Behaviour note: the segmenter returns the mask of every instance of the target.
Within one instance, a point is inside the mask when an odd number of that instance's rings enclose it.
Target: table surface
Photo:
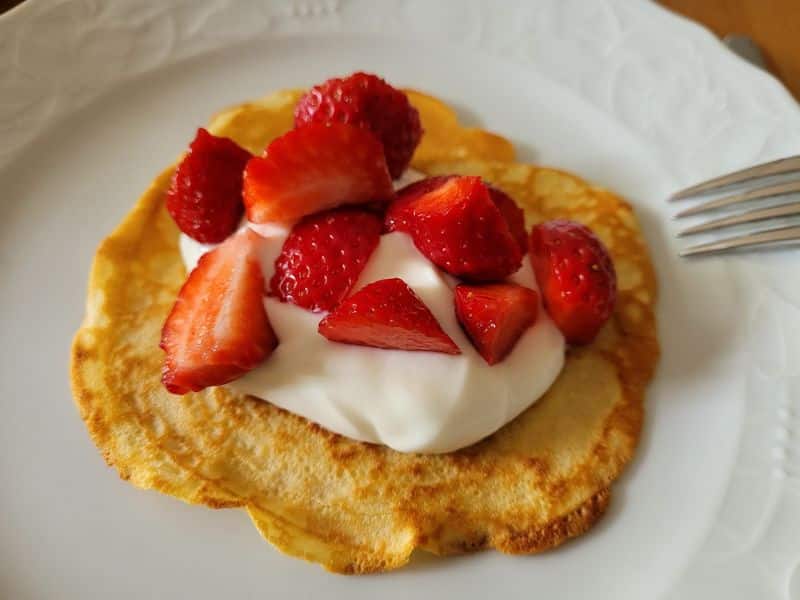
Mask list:
[[[675,11],[700,22],[720,36],[733,33],[746,35],[755,40],[766,56],[770,70],[800,99],[800,0],[660,0],[663,5]],[[20,4],[22,0],[0,0],[0,13]]]

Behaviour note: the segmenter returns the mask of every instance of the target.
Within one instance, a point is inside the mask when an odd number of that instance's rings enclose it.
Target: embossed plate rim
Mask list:
[[[800,113],[788,93],[775,80],[731,55],[706,31],[650,3],[604,0],[591,6],[577,0],[543,0],[528,8],[524,2],[509,3],[499,15],[490,1],[474,0],[459,4],[464,20],[450,24],[436,6],[419,19],[426,3],[397,0],[377,9],[376,23],[429,36],[434,24],[442,38],[532,68],[604,114],[637,140],[654,149],[676,189],[718,173],[799,150],[789,138],[800,139]],[[65,2],[28,1],[0,18],[0,77],[6,93],[0,95],[0,172],[31,140],[121,82],[171,64],[267,34],[283,35],[375,30],[360,0],[285,0],[261,5],[223,1],[182,2],[167,7],[150,0],[140,1],[130,20],[115,20],[117,7],[92,0]],[[717,515],[696,555],[688,557],[684,576],[668,594],[674,598],[688,598],[727,593],[732,599],[754,590],[766,598],[787,598],[800,593],[800,551],[781,534],[798,526],[798,403],[800,371],[790,334],[798,315],[798,289],[785,281],[792,265],[785,253],[727,258],[723,266],[738,287],[759,290],[756,298],[741,305],[742,318],[754,335],[738,450]],[[58,64],[32,52],[18,53],[17,38],[46,34],[63,36],[64,60]],[[95,53],[103,51],[102,37],[123,26],[136,31],[132,48],[99,62]],[[187,29],[174,28],[167,48],[152,43],[169,33],[169,26],[160,31],[159,17],[182,14]],[[82,31],[83,39],[70,38],[66,22]]]

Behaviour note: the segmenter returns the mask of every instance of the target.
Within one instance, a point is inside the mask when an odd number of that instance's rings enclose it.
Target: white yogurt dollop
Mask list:
[[[459,355],[379,349],[331,342],[318,333],[317,326],[324,314],[312,312],[267,296],[264,304],[280,344],[262,365],[228,385],[231,389],[265,399],[284,409],[307,418],[332,431],[359,441],[383,444],[401,452],[442,453],[465,447],[493,433],[535,402],[552,385],[564,364],[565,340],[541,306],[536,324],[524,333],[510,354],[499,364],[488,366],[459,326],[454,310],[453,289],[458,281],[438,269],[420,254],[407,234],[396,232],[383,235],[352,292],[376,280],[401,277],[427,305],[442,327],[463,352]],[[268,283],[288,230],[275,226],[249,225],[264,237],[259,255],[265,279]],[[182,234],[179,246],[188,271],[209,248]],[[509,279],[536,290],[532,269],[526,256],[519,271]]]

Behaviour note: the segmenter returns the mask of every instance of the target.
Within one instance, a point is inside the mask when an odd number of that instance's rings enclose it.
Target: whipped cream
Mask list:
[[[317,325],[325,313],[314,313],[271,297],[265,297],[265,308],[280,344],[262,365],[227,386],[231,389],[265,399],[282,408],[316,422],[327,429],[356,440],[382,444],[402,452],[437,453],[453,451],[476,442],[496,431],[538,400],[552,384],[564,365],[565,340],[540,304],[537,322],[523,334],[510,354],[502,362],[490,367],[474,348],[460,326],[455,315],[453,291],[458,282],[420,255],[407,233],[395,232],[383,236],[352,291],[377,280],[394,277],[402,278],[426,304],[445,331],[461,349],[461,355],[381,349],[331,342],[317,332]],[[277,226],[246,224],[263,236],[258,255],[266,283],[273,276],[275,262],[289,231]],[[214,247],[198,243],[182,233],[179,245],[187,271],[193,269],[202,254]],[[520,269],[508,279],[521,285],[537,290],[531,264],[526,256]],[[399,181],[401,186],[420,177],[413,174]]]

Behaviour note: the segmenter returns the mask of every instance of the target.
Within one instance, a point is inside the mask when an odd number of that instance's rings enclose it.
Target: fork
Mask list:
[[[800,175],[800,156],[794,156],[734,172],[685,189],[673,194],[671,200],[682,200],[716,192],[735,186],[748,186],[744,191],[708,201],[679,212],[675,217],[679,218],[737,206],[741,203],[763,201],[800,191],[800,179],[776,184],[766,184],[765,180],[777,176]],[[722,252],[737,249],[790,243],[800,241],[800,226],[786,226],[771,229],[759,230],[735,237],[730,237],[714,242],[693,246],[680,252],[680,256],[695,256]],[[800,201],[749,210],[716,219],[687,228],[678,233],[679,237],[715,231],[729,227],[746,225],[769,220],[800,216]],[[767,65],[760,48],[750,37],[732,34],[722,38],[725,45],[737,55],[758,67],[767,70]]]
[[[677,213],[675,219],[733,208],[743,204],[780,198],[800,191],[800,154],[733,172],[701,183],[677,192],[670,197],[670,201],[683,201],[735,188],[743,189],[698,204]],[[778,227],[757,230],[711,242],[693,246],[680,251],[680,256],[695,256],[747,248],[789,244],[800,242],[800,225],[786,225]],[[730,227],[748,225],[759,222],[800,216],[800,201],[791,201],[748,210],[723,216],[682,230],[677,235],[681,237],[710,232]],[[799,178],[786,180],[775,183],[773,178],[780,176],[784,178],[795,176]]]

